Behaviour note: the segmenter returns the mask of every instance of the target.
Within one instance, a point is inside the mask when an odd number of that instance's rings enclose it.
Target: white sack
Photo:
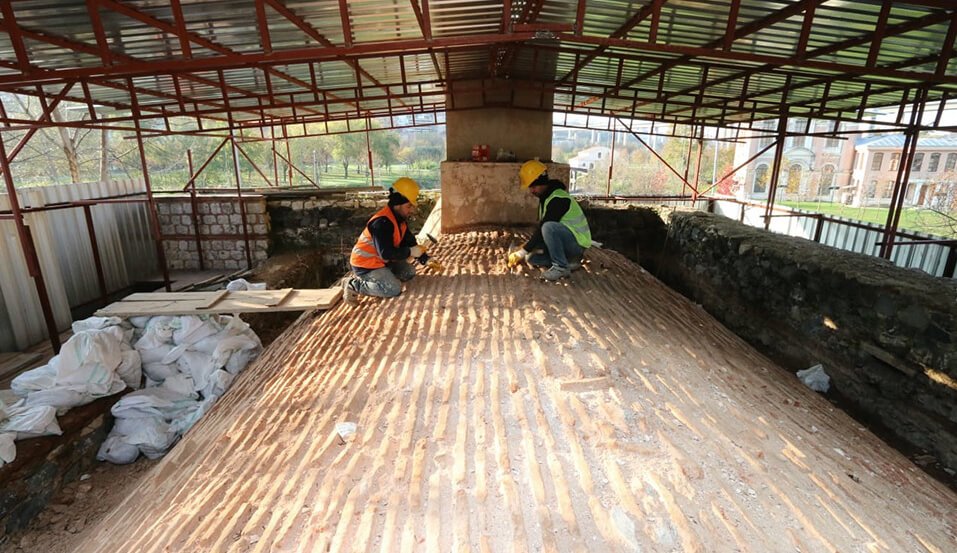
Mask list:
[[[49,406],[26,406],[22,400],[7,409],[9,419],[0,424],[0,433],[15,432],[17,440],[49,435],[61,435],[62,431],[56,420],[56,408]]]
[[[16,448],[15,444],[16,434],[11,432],[7,432],[3,433],[0,433],[0,467],[1,467],[14,461],[16,457]]]
[[[824,393],[828,392],[830,379],[821,364],[817,364],[807,369],[796,372],[796,376],[808,387],[814,391]]]
[[[124,442],[122,437],[111,433],[98,450],[97,459],[101,461],[107,461],[114,464],[128,464],[134,462],[139,455],[139,447]]]

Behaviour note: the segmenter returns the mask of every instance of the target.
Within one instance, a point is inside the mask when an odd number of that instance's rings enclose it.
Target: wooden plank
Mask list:
[[[270,305],[273,306],[280,305],[288,299],[289,299],[294,291],[291,287],[286,289],[281,289],[286,292],[274,303]]]
[[[202,299],[208,301],[216,297],[221,292],[215,291],[209,292],[165,292],[137,293],[131,294],[125,297],[121,301],[127,302],[146,301],[176,301],[183,300],[190,301]]]
[[[223,291],[216,292],[213,297],[208,300],[200,309],[209,309],[222,300],[222,299],[230,294],[230,291],[226,290],[221,290]]]
[[[329,309],[338,302],[342,292],[340,287],[326,289],[277,291],[253,291],[233,292],[211,307],[205,307],[209,302],[209,297],[204,295],[199,300],[147,301],[125,301],[116,302],[96,312],[96,316],[113,316],[124,317],[150,315],[181,315],[226,314],[250,312],[291,311],[303,311],[313,309]]]

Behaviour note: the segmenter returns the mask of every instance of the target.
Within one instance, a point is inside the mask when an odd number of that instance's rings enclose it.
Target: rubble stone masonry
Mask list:
[[[953,280],[937,278],[916,270],[899,268],[883,259],[841,251],[806,240],[774,234],[707,213],[676,213],[671,217],[664,255],[666,262],[661,278],[700,304],[739,335],[796,371],[821,362],[839,396],[868,420],[878,422],[912,447],[933,454],[948,471],[957,470],[957,289]]]

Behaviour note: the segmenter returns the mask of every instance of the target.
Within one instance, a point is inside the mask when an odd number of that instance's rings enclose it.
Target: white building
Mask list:
[[[568,160],[570,168],[570,184],[574,186],[578,177],[587,174],[602,162],[610,157],[611,149],[605,146],[591,146],[579,152]]]

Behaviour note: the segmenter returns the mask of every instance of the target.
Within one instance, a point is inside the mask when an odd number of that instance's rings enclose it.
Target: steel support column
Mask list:
[[[777,138],[773,163],[771,173],[771,181],[769,185],[767,202],[764,215],[765,229],[769,229],[776,193],[779,177],[780,168],[783,157],[788,119],[788,111],[785,109],[778,121]]]
[[[194,229],[195,240],[198,257],[199,270],[205,270],[205,264],[202,246],[202,242],[200,228],[200,219],[198,211],[198,205],[195,182],[195,175],[190,180],[192,186],[189,186],[191,207],[191,217]],[[187,149],[187,156],[189,174],[193,175],[193,162],[191,150]]]
[[[168,292],[172,292],[159,219],[149,176],[148,167],[143,140],[140,119],[140,110],[136,92],[132,83],[132,79],[127,79],[136,138],[146,191],[148,208],[157,254],[157,261],[161,268],[165,287]]]
[[[919,128],[926,104],[927,88],[920,88],[916,94],[912,108],[910,122],[905,133],[905,140],[899,165],[884,232],[884,237],[879,252],[879,256],[885,259],[890,259],[893,251],[894,242],[902,210],[913,159],[917,146],[919,134]]]
[[[102,305],[107,305],[108,301],[108,291],[106,283],[97,239],[92,214],[92,206],[86,203],[83,207],[86,223],[96,272],[98,285],[100,292],[100,297]]]
[[[6,148],[0,135],[0,168],[3,174],[4,182],[17,232],[29,274],[33,278],[41,308],[46,325],[49,339],[54,352],[59,354],[60,346],[59,334],[43,276],[40,263],[31,233],[23,218],[11,171],[10,165],[7,161]]]

